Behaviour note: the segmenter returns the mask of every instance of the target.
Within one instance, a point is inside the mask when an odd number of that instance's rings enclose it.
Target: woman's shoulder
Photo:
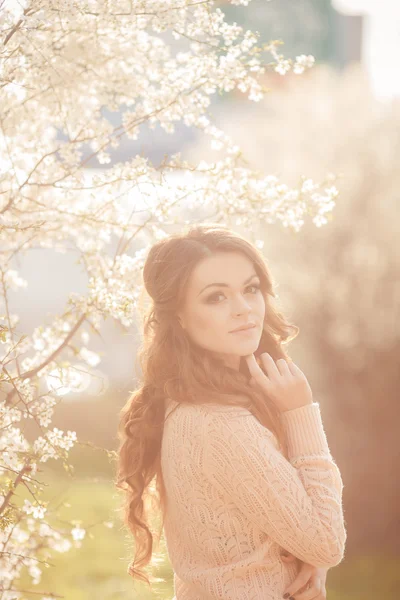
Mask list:
[[[226,404],[208,401],[193,403],[195,402],[182,402],[174,400],[170,398],[165,398],[165,408],[166,414],[174,410],[179,410],[208,413],[235,414],[247,415],[252,414],[249,409],[238,403],[232,404]]]
[[[275,435],[271,430],[263,425],[249,408],[238,404],[231,405],[227,404],[206,402],[202,403],[179,402],[169,399],[166,405],[166,417],[170,414],[175,424],[185,420],[185,427],[190,428],[190,423],[192,422],[194,429],[198,430],[201,422],[203,423],[202,428],[206,435],[207,444],[214,438],[218,439],[227,438],[234,440],[233,434],[249,443],[257,443],[256,440],[261,439],[268,438],[277,449],[279,444]]]

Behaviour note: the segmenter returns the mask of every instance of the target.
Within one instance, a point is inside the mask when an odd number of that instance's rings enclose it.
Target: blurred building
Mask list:
[[[338,55],[343,61],[351,57],[362,62],[369,74],[373,90],[377,97],[389,99],[400,95],[400,68],[399,64],[400,48],[400,4],[398,0],[384,0],[380,2],[373,0],[332,0],[332,4],[338,15],[337,42]]]

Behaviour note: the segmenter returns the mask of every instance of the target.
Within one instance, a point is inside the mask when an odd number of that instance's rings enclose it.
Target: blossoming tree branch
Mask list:
[[[145,239],[148,244],[165,235],[167,226],[182,222],[182,209],[201,210],[207,219],[245,225],[250,233],[259,222],[278,223],[297,232],[308,217],[317,227],[326,223],[338,193],[331,176],[319,184],[304,176],[295,189],[273,176],[250,169],[237,143],[215,125],[208,111],[213,95],[239,90],[251,103],[260,101],[266,92],[265,76],[269,72],[300,74],[314,64],[313,56],[302,55],[289,60],[279,53],[280,40],[259,44],[259,35],[227,21],[223,11],[210,0],[79,0],[0,0],[0,286],[2,302],[0,313],[1,370],[0,429],[0,600],[16,598],[21,570],[27,566],[33,584],[39,584],[43,567],[54,552],[63,552],[80,543],[86,531],[74,522],[56,530],[47,523],[48,505],[42,501],[41,463],[60,458],[68,472],[74,469],[68,462],[68,451],[78,442],[76,433],[52,427],[53,408],[59,400],[56,385],[49,390],[42,383],[56,374],[61,385],[73,388],[76,377],[75,362],[77,357],[91,366],[100,360],[89,347],[89,331],[97,333],[104,319],[110,316],[128,328],[134,321],[140,277],[147,246],[133,252],[132,242]],[[23,333],[9,293],[28,284],[19,274],[16,260],[32,248],[74,253],[90,282],[86,294],[70,293],[65,309],[49,323],[36,325],[31,336]],[[167,156],[157,168],[142,154],[106,167],[124,135],[131,140],[140,139],[140,125],[159,126],[171,134],[179,122],[196,129],[218,154],[218,159],[191,164],[179,153]],[[23,425],[31,418],[37,427],[37,439],[28,442]],[[121,113],[122,124],[115,128],[101,111],[105,109]],[[140,208],[128,200],[140,192],[144,204]],[[29,494],[22,504],[17,499],[21,487]],[[87,164],[95,159],[101,168],[88,170]],[[117,239],[117,250],[111,254],[108,244]],[[173,185],[170,175],[180,174],[179,185]],[[248,5],[248,0],[230,1],[234,4]]]

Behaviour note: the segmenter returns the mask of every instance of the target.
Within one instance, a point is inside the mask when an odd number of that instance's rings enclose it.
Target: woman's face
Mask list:
[[[265,303],[262,291],[258,288],[261,282],[251,261],[240,252],[225,252],[221,251],[200,261],[192,272],[188,284],[184,307],[178,314],[182,325],[193,342],[225,361],[232,368],[239,369],[240,357],[253,353],[258,347],[262,332],[265,313]],[[253,322],[255,327],[246,331],[233,333],[232,330]]]

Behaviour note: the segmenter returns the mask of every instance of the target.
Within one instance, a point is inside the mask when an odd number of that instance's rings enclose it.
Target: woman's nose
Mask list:
[[[251,311],[251,307],[247,301],[243,298],[238,301],[234,302],[233,309],[233,313],[238,314],[246,313]]]

